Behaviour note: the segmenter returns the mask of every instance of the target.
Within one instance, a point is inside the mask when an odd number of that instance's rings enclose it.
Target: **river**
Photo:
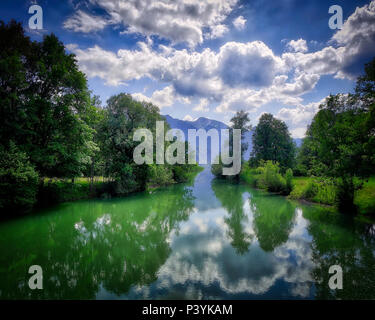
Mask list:
[[[191,185],[176,185],[160,189],[151,193],[140,193],[124,198],[88,200],[62,204],[40,211],[36,214],[0,224],[0,299],[6,299],[338,299],[354,299],[375,298],[375,238],[374,225],[364,223],[322,207],[289,201],[285,198],[248,187],[215,180],[207,168],[199,174]],[[28,285],[29,277],[28,270],[31,265],[40,265],[43,271],[43,290],[31,290]],[[328,271],[331,265],[340,265],[343,271],[343,289],[330,290],[328,283],[331,276]]]

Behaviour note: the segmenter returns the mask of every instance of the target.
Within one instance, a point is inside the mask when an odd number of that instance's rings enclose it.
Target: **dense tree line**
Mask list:
[[[167,165],[136,165],[133,160],[133,151],[136,144],[133,140],[133,134],[136,129],[141,127],[155,130],[155,120],[163,120],[158,108],[150,103],[134,101],[128,94],[120,94],[110,98],[105,109],[101,105],[100,100],[88,91],[86,77],[79,69],[74,55],[66,52],[64,46],[54,34],[48,35],[41,42],[33,41],[26,36],[20,23],[13,21],[7,24],[0,22],[0,208],[10,210],[27,211],[34,205],[47,177],[55,177],[74,181],[75,177],[86,176],[92,178],[97,175],[107,177],[109,181],[106,192],[122,194],[145,189],[148,184],[157,185],[185,181],[193,167],[181,165],[175,168]]]

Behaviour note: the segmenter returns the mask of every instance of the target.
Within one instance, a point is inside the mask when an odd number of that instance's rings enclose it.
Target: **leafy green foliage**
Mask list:
[[[102,140],[103,151],[106,156],[105,161],[106,175],[115,180],[115,189],[117,194],[124,194],[145,189],[147,181],[148,169],[148,165],[137,165],[133,160],[133,154],[134,148],[139,144],[133,140],[133,134],[137,128],[147,128],[155,134],[157,120],[163,120],[159,113],[159,109],[150,103],[134,101],[130,95],[122,93],[111,97],[107,103],[107,114],[104,120]]]
[[[74,179],[76,180],[74,182],[61,179],[53,178],[55,179],[45,179],[40,187],[38,195],[38,203],[42,205],[47,205],[59,203],[61,202],[72,201],[83,199],[88,199],[97,196],[102,196],[106,189],[106,184],[102,181],[97,181],[93,182],[94,187],[92,187],[91,179],[85,178]]]
[[[280,169],[279,164],[271,161],[260,161],[260,166],[256,168],[249,167],[249,164],[244,165],[240,175],[242,180],[248,184],[258,188],[265,189],[271,192],[279,193],[284,195],[288,195],[292,191],[293,187],[293,172],[291,169],[287,169],[284,176],[280,173]]]
[[[321,106],[319,111],[315,116],[309,128],[298,156],[298,169],[301,174],[314,174],[319,176],[334,177],[337,193],[336,198],[339,209],[343,211],[355,212],[354,203],[355,191],[363,185],[356,182],[355,178],[364,179],[375,172],[375,119],[375,59],[365,66],[365,75],[358,78],[355,95],[345,95],[341,94],[329,96]]]
[[[355,197],[354,202],[355,204],[358,208],[360,213],[364,215],[368,215],[375,212],[375,177],[371,177],[369,180],[363,183],[363,187],[355,192]]]
[[[292,169],[288,168],[285,174],[285,184],[286,182],[285,188],[285,192],[289,195],[293,188],[292,178],[293,180],[293,173]]]
[[[229,132],[229,154],[232,155],[233,153],[233,129],[241,129],[241,159],[243,163],[243,159],[242,157],[248,148],[248,144],[243,142],[245,132],[250,131],[253,127],[249,124],[250,120],[247,112],[241,110],[237,111],[236,115],[230,119],[231,125]],[[213,164],[211,167],[211,171],[216,177],[220,178],[224,178],[234,180],[232,179],[239,181],[241,175],[229,176],[222,176],[222,169],[224,165],[221,160],[220,155],[218,158],[218,164]]]
[[[286,184],[285,180],[280,173],[280,169],[278,164],[271,161],[266,161],[263,165],[261,169],[262,173],[259,181],[260,181],[259,185],[265,188],[269,191],[274,192],[282,192],[286,190]]]
[[[335,185],[333,180],[329,178],[319,177],[299,177],[293,179],[293,188],[289,196],[292,199],[301,199],[323,204],[334,205],[336,202],[337,189]]]
[[[54,35],[45,36],[42,42],[35,42],[26,37],[20,24],[13,21],[6,25],[0,21],[0,98],[2,102],[0,108],[0,141],[3,146],[7,146],[10,140],[14,141],[20,149],[28,155],[32,163],[41,176],[54,176],[73,177],[80,174],[88,159],[88,155],[93,148],[92,138],[93,130],[81,119],[88,105],[88,95],[85,75],[79,71],[74,56],[66,53],[64,46]]]
[[[254,166],[258,166],[261,160],[267,161],[268,160],[279,163],[283,171],[287,168],[292,168],[294,164],[295,150],[295,146],[287,127],[283,121],[274,118],[272,114],[267,113],[262,115],[256,128],[253,135],[253,144],[252,157],[249,162]]]
[[[148,183],[150,187],[155,186],[164,186],[173,183],[173,174],[172,170],[168,167],[164,165],[156,164],[152,164],[148,166]]]
[[[237,112],[235,116],[231,118],[230,122],[232,123],[231,128],[232,129],[240,129],[241,131],[241,142],[242,140],[241,147],[241,156],[245,153],[248,148],[248,144],[243,142],[245,132],[250,131],[252,128],[251,124],[250,126],[250,121],[248,113],[243,110],[241,110]],[[232,136],[230,139],[230,151],[233,147],[232,145],[233,141]]]
[[[0,146],[4,157],[1,169],[3,187],[13,183],[11,188],[2,188],[1,206],[5,207],[11,204],[18,208],[30,207],[35,203],[36,189],[34,181],[38,176],[43,177],[58,178],[57,182],[48,183],[41,187],[39,199],[49,198],[57,202],[95,195],[94,176],[107,176],[111,181],[106,189],[109,193],[122,194],[145,189],[146,184],[162,185],[176,181],[187,181],[190,169],[186,166],[160,166],[136,165],[133,160],[133,151],[137,143],[133,141],[134,131],[138,128],[149,128],[155,133],[156,120],[163,120],[159,113],[159,109],[150,103],[134,101],[128,94],[120,94],[110,98],[105,109],[101,107],[101,103],[97,96],[91,96],[87,88],[86,77],[78,68],[74,55],[66,53],[64,45],[53,34],[45,36],[42,42],[32,41],[26,36],[20,23],[12,21],[8,25],[0,20]],[[90,177],[89,189],[73,183],[75,178],[84,175]],[[12,155],[16,158],[13,165],[3,162]],[[18,146],[10,145],[11,140]],[[72,182],[67,183],[68,177]]]
[[[12,142],[10,142],[9,149],[6,149],[0,145],[0,209],[11,211],[13,210],[25,212],[31,209],[36,201],[36,196],[38,189],[39,176],[30,162],[26,154],[20,151],[18,147]]]

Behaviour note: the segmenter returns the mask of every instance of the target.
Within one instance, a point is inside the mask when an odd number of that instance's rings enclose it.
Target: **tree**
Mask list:
[[[113,96],[107,102],[107,117],[103,128],[104,136],[103,150],[106,155],[106,171],[108,176],[115,180],[115,192],[119,194],[124,194],[145,189],[147,181],[148,175],[150,171],[147,164],[137,165],[133,160],[133,154],[134,148],[139,144],[133,140],[133,134],[137,128],[147,128],[152,131],[155,137],[156,127],[156,121],[163,120],[159,113],[159,108],[150,103],[136,101],[128,94],[121,93]]]
[[[105,133],[103,130],[105,124],[104,123],[106,119],[107,111],[106,109],[102,108],[100,100],[98,96],[94,95],[90,97],[90,103],[84,115],[83,114],[83,119],[88,126],[93,130],[93,140],[94,144],[92,146],[89,160],[84,171],[84,175],[90,178],[90,190],[93,191],[93,184],[95,176],[104,176],[105,155],[103,152],[103,146],[105,142]]]
[[[262,115],[256,128],[253,134],[253,144],[252,157],[250,161],[252,165],[258,165],[261,160],[265,161],[270,160],[274,162],[278,162],[283,170],[293,167],[295,154],[295,145],[286,125],[284,122],[278,119],[274,118],[272,114],[267,113]]]
[[[231,118],[230,123],[231,121],[231,129],[239,129],[241,130],[241,153],[242,157],[243,155],[249,147],[248,144],[243,142],[245,133],[252,130],[252,126],[250,124],[250,120],[248,114],[248,112],[243,111],[245,110],[239,110],[241,111],[237,111],[235,116]],[[232,145],[233,141],[232,136],[231,134],[230,143],[230,149],[232,149]],[[230,132],[232,133],[232,130]]]
[[[252,130],[252,126],[249,124],[250,120],[248,116],[248,113],[242,110],[236,112],[236,115],[230,119],[231,124],[229,132],[229,152],[231,156],[233,153],[233,129],[241,129],[241,159],[243,162],[243,155],[246,151],[248,147],[248,143],[243,143],[245,132]],[[220,177],[224,177],[222,174],[222,169],[223,165],[219,156],[219,164],[213,164],[211,167],[211,171],[215,176]],[[233,179],[239,180],[239,174],[233,176],[224,176],[228,178]]]
[[[362,103],[364,108],[369,111],[374,108],[375,100],[375,57],[373,60],[365,65],[365,71],[364,75],[358,77],[355,90],[357,97]]]
[[[6,149],[0,145],[0,208],[6,215],[6,211],[13,213],[14,210],[21,212],[30,210],[36,201],[36,196],[38,188],[38,184],[39,178],[37,173],[31,164],[26,154],[20,151],[18,147],[11,141],[9,144],[9,148]]]
[[[371,134],[367,125],[368,119],[368,112],[364,106],[354,97],[346,95],[339,94],[334,96],[329,96],[321,106],[319,112],[315,115],[307,133],[307,135],[317,156],[318,161],[316,164],[319,169],[312,169],[320,175],[336,178],[337,194],[337,199],[340,210],[354,212],[355,210],[353,203],[355,190],[361,185],[356,186],[354,182],[354,177],[358,177],[363,178],[369,175],[373,169],[373,153],[368,148],[368,144],[371,139]]]
[[[92,140],[93,131],[82,119],[89,104],[89,98],[85,75],[79,71],[74,55],[67,54],[63,45],[53,34],[44,37],[42,42],[31,41],[24,33],[21,24],[12,21],[7,25],[0,21],[0,96],[2,101],[0,115],[0,141],[5,147],[12,138],[22,151],[26,152],[38,172],[43,176],[73,177],[80,174],[93,147]]]
[[[369,63],[365,65],[365,73],[357,79],[355,94],[346,94],[330,95],[322,105],[309,126],[298,157],[298,167],[303,174],[311,174],[330,177],[334,179],[337,189],[337,200],[340,210],[354,212],[356,211],[353,203],[355,190],[361,188],[362,184],[357,182],[355,178],[364,179],[375,172],[375,70],[375,58]]]
[[[297,175],[306,176],[312,176],[310,175],[318,176],[322,175],[323,168],[322,167],[318,155],[315,144],[311,136],[310,130],[311,132],[310,126],[308,126],[305,137],[302,141],[301,147],[298,150],[296,158],[296,166],[295,171]]]
[[[365,65],[365,73],[357,79],[356,90],[355,88],[356,95],[354,96],[356,100],[358,100],[361,105],[366,111],[366,118],[364,122],[364,131],[366,134],[366,141],[364,145],[367,163],[366,165],[368,169],[372,169],[370,173],[372,174],[375,173],[375,106],[375,56],[373,60]]]

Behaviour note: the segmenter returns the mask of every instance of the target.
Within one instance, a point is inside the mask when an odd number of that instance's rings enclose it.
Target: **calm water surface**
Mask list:
[[[45,299],[298,299],[375,298],[375,234],[373,225],[361,223],[319,207],[300,204],[244,186],[215,181],[207,168],[198,175],[192,185],[178,185],[159,190],[151,194],[144,193],[120,199],[84,201],[63,204],[43,211],[36,215],[0,224],[0,299],[24,298]],[[35,264],[43,268],[44,290],[30,290],[28,286],[28,267]],[[331,291],[328,286],[329,266],[339,264],[344,271],[343,290]]]

